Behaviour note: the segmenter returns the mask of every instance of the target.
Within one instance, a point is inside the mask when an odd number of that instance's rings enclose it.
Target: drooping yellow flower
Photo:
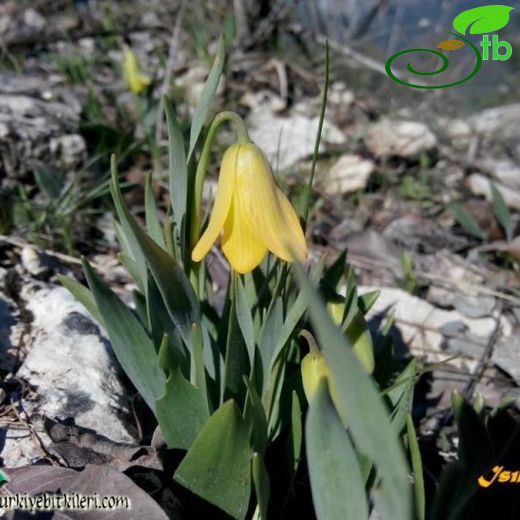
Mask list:
[[[191,253],[193,261],[199,262],[207,253],[222,231],[222,250],[234,270],[239,273],[248,273],[260,264],[268,250],[285,261],[303,261],[307,254],[306,241],[296,213],[288,199],[275,184],[270,166],[260,149],[252,143],[238,143],[228,148],[223,157],[215,201],[208,226]]]
[[[126,81],[130,90],[134,94],[138,94],[144,91],[150,85],[151,81],[150,77],[142,73],[140,69],[139,63],[135,54],[128,46],[124,46],[123,51],[123,70]]]

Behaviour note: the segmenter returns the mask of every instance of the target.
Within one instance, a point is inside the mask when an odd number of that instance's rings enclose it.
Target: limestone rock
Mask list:
[[[425,124],[419,122],[387,119],[383,119],[370,128],[365,138],[365,144],[373,155],[379,158],[387,158],[395,156],[407,159],[417,159],[423,153],[433,150],[437,144],[437,138]]]
[[[365,188],[369,179],[375,168],[375,164],[371,160],[365,159],[358,155],[347,154],[341,157],[331,168],[327,177],[323,181],[323,190],[327,195],[344,194],[366,189]]]

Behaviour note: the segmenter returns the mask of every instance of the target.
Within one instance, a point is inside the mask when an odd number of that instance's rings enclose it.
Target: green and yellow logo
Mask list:
[[[475,76],[481,68],[483,60],[504,61],[512,57],[512,47],[510,43],[504,40],[500,40],[497,34],[489,34],[499,30],[506,26],[509,21],[510,13],[513,7],[505,5],[489,5],[475,8],[464,11],[455,17],[452,24],[457,33],[449,32],[456,39],[448,39],[441,42],[437,45],[438,50],[423,48],[408,49],[393,54],[387,61],[385,67],[388,76],[396,82],[407,87],[427,89],[438,88],[446,88],[462,84]],[[430,55],[434,55],[440,59],[440,66],[432,71],[419,71],[409,62],[406,67],[407,71],[412,74],[425,77],[437,75],[447,70],[449,66],[449,59],[442,51],[452,52],[463,48],[468,47],[473,53],[475,57],[475,63],[471,72],[464,78],[446,84],[436,85],[415,84],[398,78],[392,70],[392,66],[395,60],[404,55],[419,53],[426,53]],[[466,37],[468,35],[483,35],[479,45],[482,51]]]

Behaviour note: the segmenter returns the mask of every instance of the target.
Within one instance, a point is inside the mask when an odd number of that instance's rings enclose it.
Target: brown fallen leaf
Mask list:
[[[148,446],[144,446],[115,442],[93,431],[73,425],[65,424],[46,418],[44,424],[44,428],[52,441],[51,450],[59,454],[71,468],[81,468],[89,464],[109,465],[123,471],[132,466],[138,465],[156,469],[162,469],[155,448]]]
[[[445,40],[441,42],[437,45],[437,48],[448,51],[453,51],[457,50],[461,48],[466,45],[460,40],[452,39],[448,39],[450,40]]]

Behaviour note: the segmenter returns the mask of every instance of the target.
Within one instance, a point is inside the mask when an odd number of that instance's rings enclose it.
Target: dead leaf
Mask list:
[[[466,45],[460,40],[455,39],[451,39],[449,40],[445,40],[441,42],[437,45],[437,48],[448,51],[454,51],[459,49]]]
[[[44,423],[45,430],[53,442],[50,448],[64,459],[68,466],[72,468],[81,468],[89,464],[108,464],[122,471],[132,466],[137,465],[157,469],[161,468],[155,448],[144,446],[115,442],[91,430],[73,425],[63,424],[47,418]]]

